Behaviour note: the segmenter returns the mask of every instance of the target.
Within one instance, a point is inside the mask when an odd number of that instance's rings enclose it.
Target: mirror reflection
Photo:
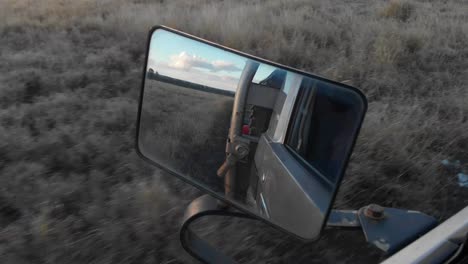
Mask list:
[[[309,239],[315,238],[321,231],[341,179],[365,110],[365,99],[355,90],[325,80],[304,75],[258,61],[166,29],[157,29],[152,34],[149,47],[140,114],[138,149],[141,154],[156,164],[266,219],[276,225],[298,236]]]

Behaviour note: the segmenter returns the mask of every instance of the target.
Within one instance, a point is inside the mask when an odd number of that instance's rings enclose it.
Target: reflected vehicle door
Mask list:
[[[300,230],[310,236],[315,236],[316,229],[310,227],[316,224],[323,224],[327,217],[330,206],[330,197],[336,193],[337,182],[341,179],[351,149],[354,136],[359,128],[355,121],[362,111],[355,100],[360,100],[351,93],[334,85],[288,72],[277,96],[268,130],[261,135],[255,157],[254,168],[255,174],[258,179],[255,191],[257,207],[262,215],[269,218],[278,219],[291,230]]]

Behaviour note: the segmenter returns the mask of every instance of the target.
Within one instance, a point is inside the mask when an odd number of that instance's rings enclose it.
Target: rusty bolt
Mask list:
[[[242,144],[235,146],[235,150],[238,156],[241,158],[246,157],[249,152],[249,150],[248,146]]]
[[[367,206],[364,211],[364,215],[369,218],[379,220],[383,218],[384,218],[384,209],[382,206],[375,204],[371,204]]]

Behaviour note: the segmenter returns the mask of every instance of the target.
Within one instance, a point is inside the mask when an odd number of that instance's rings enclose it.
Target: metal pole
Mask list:
[[[241,135],[242,127],[245,105],[249,88],[255,74],[259,66],[259,63],[251,60],[247,60],[239,81],[237,88],[234,102],[230,128],[229,135],[230,140],[233,141],[236,137]]]
[[[234,101],[228,138],[227,156],[225,162],[218,170],[217,175],[225,177],[225,195],[229,198],[234,198],[236,183],[236,174],[235,165],[238,160],[248,155],[249,149],[249,145],[241,141],[243,118],[244,118],[245,106],[250,85],[260,64],[252,60],[247,60],[244,68],[241,74],[240,79],[238,84]]]

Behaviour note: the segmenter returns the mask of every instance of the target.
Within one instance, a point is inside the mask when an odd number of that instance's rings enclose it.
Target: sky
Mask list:
[[[147,70],[150,68],[162,75],[225,90],[235,91],[243,69],[247,59],[239,55],[179,35],[162,29],[158,29],[153,33],[150,44],[149,56]],[[254,82],[258,82],[268,76],[275,68],[265,64],[261,64],[254,78]]]

